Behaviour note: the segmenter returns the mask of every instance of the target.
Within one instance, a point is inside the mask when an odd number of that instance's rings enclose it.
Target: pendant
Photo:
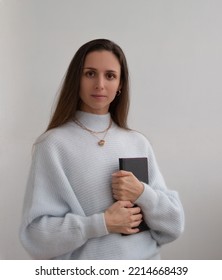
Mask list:
[[[105,140],[100,140],[98,143],[99,146],[104,146],[105,142]]]

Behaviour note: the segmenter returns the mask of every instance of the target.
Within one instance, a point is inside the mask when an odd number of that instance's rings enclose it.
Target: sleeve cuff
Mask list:
[[[95,214],[91,216],[87,217],[86,216],[83,222],[84,224],[83,230],[84,228],[84,232],[81,233],[88,239],[92,238],[101,237],[108,234],[108,231],[106,226],[104,217],[104,213],[98,213],[100,214]]]
[[[148,210],[153,208],[156,203],[158,199],[158,196],[156,192],[147,184],[143,183],[144,187],[144,189],[142,193],[135,202],[135,203],[143,209],[147,209]]]

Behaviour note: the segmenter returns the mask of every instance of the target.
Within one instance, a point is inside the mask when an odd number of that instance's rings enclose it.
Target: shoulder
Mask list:
[[[129,133],[133,136],[139,139],[144,141],[148,141],[148,138],[142,133],[138,131],[133,129],[129,129]]]
[[[150,146],[150,142],[148,138],[142,133],[136,130],[130,129],[132,130],[128,130],[130,131],[128,132],[131,138],[132,138],[139,143],[146,144],[144,145]]]
[[[59,127],[51,129],[52,130],[47,131],[39,136],[36,140],[34,144],[34,146],[56,146],[63,142],[64,145],[65,140],[66,140],[71,138],[72,130],[72,125],[69,123],[67,123]]]
[[[126,129],[118,127],[116,127],[116,136],[119,135],[119,139],[122,140],[130,145],[141,148],[145,148],[148,153],[151,149],[152,150],[150,142],[146,135],[136,130],[132,129]]]
[[[114,122],[113,126],[117,133],[120,133],[125,135],[128,136],[135,138],[140,139],[144,141],[148,141],[147,137],[142,133],[134,129],[128,128],[124,128],[120,127],[115,123]]]

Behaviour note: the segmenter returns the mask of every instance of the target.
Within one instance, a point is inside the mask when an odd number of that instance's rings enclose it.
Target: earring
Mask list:
[[[121,90],[118,90],[117,93],[116,97],[117,95],[117,97],[120,96],[121,92]]]

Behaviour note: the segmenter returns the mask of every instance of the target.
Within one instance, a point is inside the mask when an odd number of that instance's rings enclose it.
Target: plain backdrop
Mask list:
[[[130,70],[131,88],[131,103],[129,121],[130,127],[141,131],[148,137],[154,149],[160,168],[169,188],[178,190],[185,210],[186,222],[185,232],[178,240],[162,247],[162,259],[222,259],[222,202],[222,87],[221,77],[222,67],[222,0],[114,0],[110,1],[102,0],[0,0],[0,259],[28,259],[29,257],[20,244],[18,236],[23,200],[31,157],[32,143],[45,130],[51,114],[51,110],[68,65],[77,49],[87,41],[97,38],[107,38],[113,40],[122,47],[127,57]]]

